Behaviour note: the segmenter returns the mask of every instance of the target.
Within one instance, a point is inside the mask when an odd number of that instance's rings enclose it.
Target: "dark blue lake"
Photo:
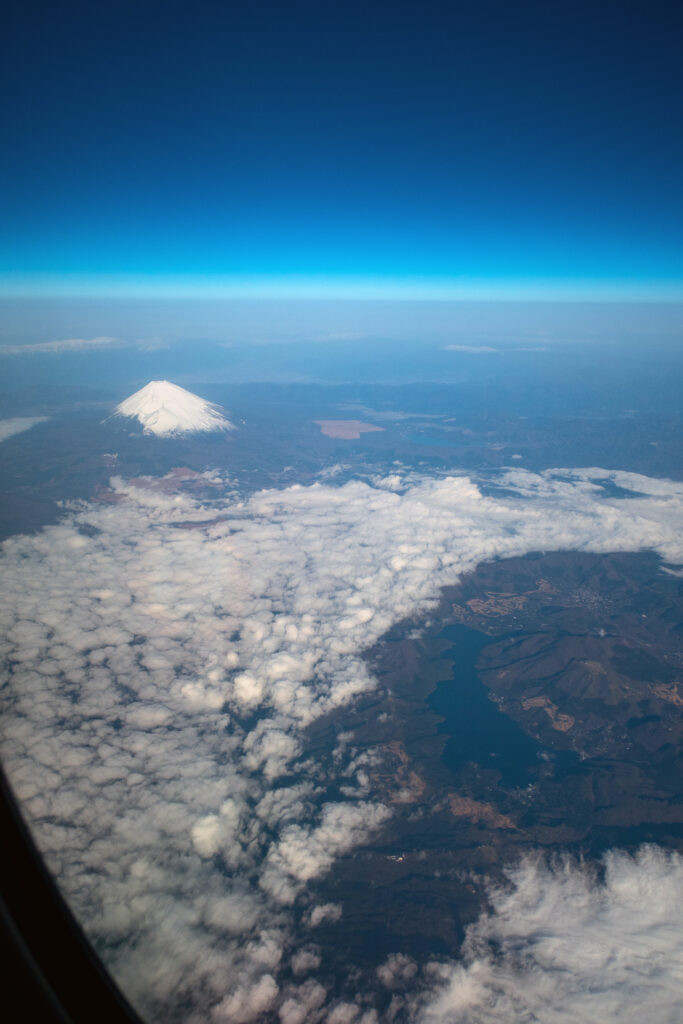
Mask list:
[[[476,667],[480,650],[490,642],[490,638],[466,626],[455,624],[446,628],[440,635],[455,644],[443,657],[453,662],[453,677],[440,683],[427,700],[430,708],[445,719],[438,730],[449,737],[443,752],[442,762],[455,773],[470,761],[501,773],[501,785],[512,788],[527,785],[534,777],[544,747],[525,733],[512,719],[499,711],[495,703],[488,698],[488,691],[479,678]]]

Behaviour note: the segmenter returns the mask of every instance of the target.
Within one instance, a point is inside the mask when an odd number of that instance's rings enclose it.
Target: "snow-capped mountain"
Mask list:
[[[162,436],[175,436],[188,433],[235,429],[234,425],[221,413],[220,407],[172,383],[163,381],[152,381],[119,404],[115,410],[115,415],[134,418],[143,426],[144,432]]]

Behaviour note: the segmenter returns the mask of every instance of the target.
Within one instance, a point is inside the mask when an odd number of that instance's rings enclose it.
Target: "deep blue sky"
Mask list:
[[[0,290],[6,294],[35,292],[177,294],[396,294],[532,297],[683,297],[683,134],[683,16],[678,5],[651,3],[478,2],[473,3],[297,2],[40,3],[13,2],[2,29],[5,103],[0,193],[3,234]]]

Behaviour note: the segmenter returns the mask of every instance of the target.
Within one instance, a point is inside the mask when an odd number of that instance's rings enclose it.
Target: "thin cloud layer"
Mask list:
[[[28,430],[39,423],[47,421],[48,417],[16,417],[0,420],[0,442],[4,441],[13,436]]]
[[[541,346],[526,346],[522,347],[518,346],[503,348],[485,345],[457,344],[449,344],[442,347],[442,351],[450,351],[471,354],[499,354],[513,352],[547,352],[548,348]]]
[[[395,622],[433,608],[441,588],[484,560],[558,548],[596,551],[654,549],[671,563],[682,563],[683,484],[597,470],[533,473],[512,469],[481,489],[469,478],[392,480],[391,488],[352,481],[338,488],[320,484],[206,502],[114,479],[108,502],[77,506],[65,520],[33,537],[13,537],[3,545],[0,626],[6,663],[2,750],[8,774],[50,866],[117,980],[150,1020],[250,1020],[267,1010],[279,1011],[285,1024],[297,1024],[297,1005],[308,1006],[306,1019],[361,1020],[356,1004],[332,1003],[303,975],[315,961],[315,927],[338,911],[318,906],[311,884],[383,828],[391,811],[368,792],[367,773],[355,764],[352,743],[340,743],[334,770],[306,757],[304,729],[315,719],[376,685],[360,655]],[[325,799],[328,784],[343,780],[343,801]],[[303,947],[294,928],[312,929]],[[632,496],[614,496],[616,486]]]
[[[443,351],[453,351],[474,354],[484,354],[499,353],[503,351],[502,349],[490,346],[484,345],[451,344],[443,346]]]
[[[56,354],[67,352],[77,352],[122,346],[122,342],[115,338],[106,336],[100,336],[89,339],[65,339],[19,345],[0,345],[0,356],[32,355],[49,353]]]

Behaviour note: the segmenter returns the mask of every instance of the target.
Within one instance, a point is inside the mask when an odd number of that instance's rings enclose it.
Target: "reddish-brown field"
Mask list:
[[[352,440],[360,438],[361,433],[381,431],[385,429],[381,427],[355,420],[325,420],[321,421],[314,421],[321,427],[321,433],[332,438]]]

